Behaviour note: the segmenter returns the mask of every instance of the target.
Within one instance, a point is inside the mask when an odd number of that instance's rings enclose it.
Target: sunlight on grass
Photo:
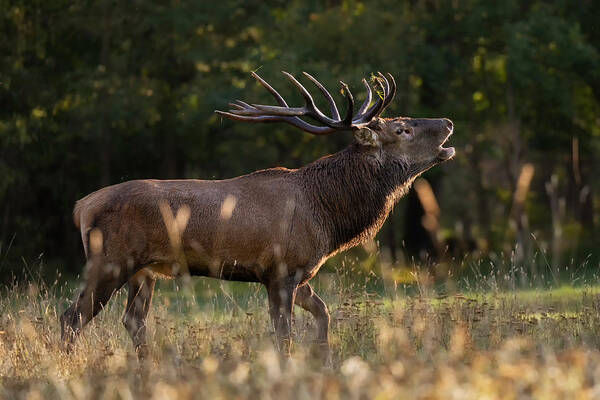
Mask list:
[[[5,398],[169,398],[211,398],[215,397],[260,398],[492,398],[504,397],[561,398],[593,397],[600,394],[599,313],[600,287],[560,287],[555,289],[438,294],[433,290],[418,291],[410,296],[402,292],[382,294],[374,291],[372,282],[351,283],[341,274],[324,275],[316,285],[330,305],[333,366],[323,366],[313,347],[314,321],[308,313],[296,308],[292,359],[282,360],[274,349],[264,290],[258,285],[221,282],[207,279],[193,280],[188,287],[177,281],[163,282],[158,289],[149,319],[150,356],[143,362],[138,362],[130,340],[120,321],[125,301],[124,292],[115,296],[108,306],[85,330],[72,353],[66,354],[61,348],[58,317],[66,305],[68,288],[31,284],[4,291],[0,301],[0,397]]]

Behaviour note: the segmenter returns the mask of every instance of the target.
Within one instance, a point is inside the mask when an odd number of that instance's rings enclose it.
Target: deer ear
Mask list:
[[[354,135],[359,144],[366,146],[375,147],[380,145],[376,132],[367,127],[365,127],[355,131]]]

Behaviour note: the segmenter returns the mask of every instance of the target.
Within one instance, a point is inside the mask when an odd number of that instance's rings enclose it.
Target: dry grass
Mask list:
[[[294,350],[291,360],[280,360],[273,348],[263,291],[257,286],[194,280],[195,290],[176,290],[174,282],[162,284],[157,293],[149,321],[150,357],[145,363],[138,363],[120,319],[125,298],[121,293],[85,331],[72,354],[61,352],[57,319],[68,297],[64,288],[31,285],[7,289],[0,299],[0,397],[5,398],[44,399],[49,398],[96,398],[109,399],[150,398],[306,398],[451,399],[512,398],[567,399],[600,397],[600,371],[598,295],[600,287],[564,288],[551,291],[522,291],[507,293],[451,294],[446,297],[430,294],[428,289],[409,296],[387,291],[386,295],[369,293],[365,286],[349,285],[342,276],[322,276],[318,289],[328,301],[332,315],[331,336],[334,366],[324,369],[310,349],[314,321],[306,312],[296,309]]]

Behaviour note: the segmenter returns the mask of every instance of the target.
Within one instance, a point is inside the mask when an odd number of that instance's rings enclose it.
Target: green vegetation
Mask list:
[[[600,31],[596,29],[600,10],[598,1],[517,2],[461,1],[234,1],[207,2],[187,0],[169,2],[55,1],[20,0],[0,3],[0,262],[3,281],[26,274],[23,262],[37,266],[39,260],[64,272],[80,273],[82,264],[80,239],[70,220],[74,201],[99,187],[135,178],[225,178],[276,165],[296,167],[344,147],[352,138],[341,133],[324,139],[297,132],[285,124],[252,125],[223,120],[212,113],[237,97],[268,104],[272,99],[248,74],[255,69],[295,104],[302,99],[278,71],[308,71],[334,90],[342,78],[362,101],[361,78],[379,70],[394,73],[400,91],[386,114],[452,118],[457,129],[452,141],[458,150],[456,160],[427,174],[440,206],[439,227],[434,233],[422,230],[420,203],[409,199],[401,203],[379,237],[384,256],[403,265],[422,262],[422,250],[462,258],[467,250],[486,257],[514,256],[518,265],[543,249],[552,268],[565,267],[574,257],[576,265],[591,254],[589,266],[597,267],[597,243],[600,224],[598,180],[594,179],[600,148]],[[533,172],[531,184],[524,179]]]
[[[177,281],[163,282],[157,291],[149,320],[150,354],[144,362],[138,363],[130,339],[120,321],[125,300],[124,293],[114,298],[107,307],[85,330],[72,353],[67,354],[61,350],[57,320],[69,291],[65,287],[34,284],[12,288],[0,301],[0,398],[94,398],[117,399],[137,397],[168,398],[389,398],[441,399],[454,398],[593,398],[600,387],[600,351],[599,286],[561,287],[554,290],[539,290],[437,294],[433,288],[423,288],[419,295],[407,295],[400,290],[381,295],[369,288],[383,286],[380,277],[355,283],[349,288],[340,274],[323,274],[317,285],[330,303],[331,323],[332,365],[324,367],[312,346],[315,325],[311,315],[296,308],[292,358],[282,360],[274,349],[264,293],[258,285],[242,291],[238,284],[205,279],[193,281],[194,291]]]

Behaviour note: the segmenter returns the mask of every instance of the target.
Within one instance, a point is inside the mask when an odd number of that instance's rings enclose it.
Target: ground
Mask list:
[[[600,398],[600,315],[600,288],[591,282],[543,289],[487,290],[441,290],[412,282],[415,290],[379,285],[375,276],[358,285],[345,274],[324,272],[314,286],[330,306],[331,318],[332,365],[322,366],[318,352],[311,345],[314,328],[312,316],[297,308],[292,359],[282,360],[274,350],[264,291],[259,285],[228,283],[208,279],[162,282],[157,291],[149,320],[150,356],[143,362],[138,362],[126,331],[120,321],[126,296],[121,292],[92,324],[88,325],[71,354],[61,351],[58,318],[74,288],[68,285],[24,284],[3,290],[0,300],[0,398],[92,398],[115,399],[142,398],[302,398],[455,399],[506,398]]]

